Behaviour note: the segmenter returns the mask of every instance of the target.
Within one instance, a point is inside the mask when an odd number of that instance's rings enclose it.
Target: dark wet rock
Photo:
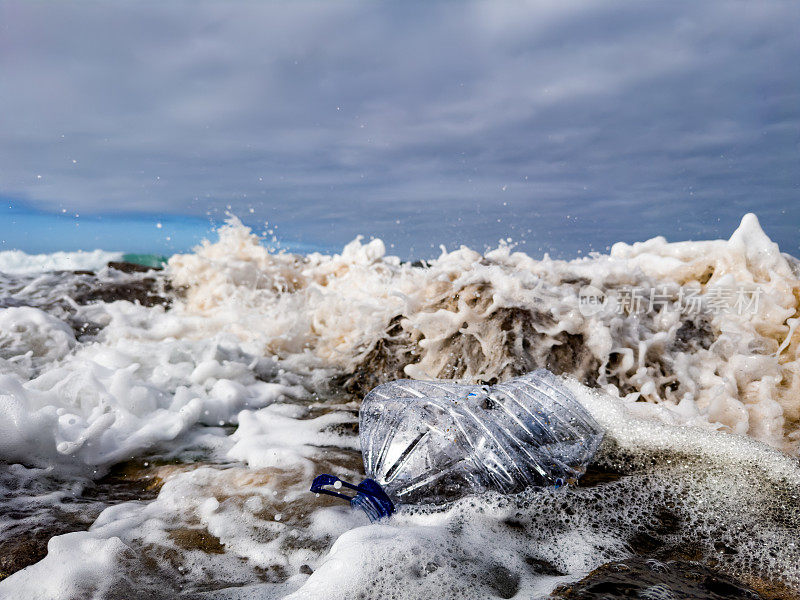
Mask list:
[[[337,423],[324,427],[322,431],[335,434],[344,437],[354,437],[358,436],[359,429],[358,416],[355,414],[353,422]]]
[[[47,514],[40,509],[31,512],[23,511],[9,511],[2,507],[0,509],[3,519],[9,521],[3,539],[0,539],[0,580],[44,558],[47,553],[47,544],[52,537],[68,533],[87,529],[105,506],[79,512],[67,511],[59,507],[52,508]]]
[[[704,285],[710,280],[713,275],[715,270],[713,266],[709,265],[704,272],[698,279],[699,282]]]
[[[552,597],[573,600],[612,600],[633,598],[659,600],[760,600],[789,598],[781,595],[763,595],[739,581],[697,563],[685,561],[670,561],[666,562],[645,558],[633,558],[603,565],[575,584],[558,586]]]
[[[676,332],[675,336],[674,347],[681,351],[685,351],[699,347],[704,349],[708,349],[714,341],[714,335],[710,324],[705,316],[699,316],[693,319],[688,319],[684,320]]]
[[[494,304],[495,292],[489,282],[467,285],[451,295],[433,296],[422,312],[447,311],[464,317],[459,327],[445,339],[426,340],[426,349],[420,348],[425,336],[402,314],[395,315],[386,323],[385,334],[378,338],[356,358],[356,366],[333,382],[334,386],[354,396],[362,397],[371,389],[384,382],[405,377],[405,366],[419,362],[422,354],[429,352],[436,358],[428,375],[432,378],[461,380],[476,383],[495,384],[539,368],[546,368],[557,374],[569,374],[588,387],[597,387],[601,380],[616,387],[622,395],[641,392],[631,378],[631,367],[623,367],[631,356],[636,367],[643,364],[656,388],[640,401],[679,400],[689,391],[676,372],[673,358],[677,352],[695,353],[709,348],[717,336],[706,315],[683,315],[680,325],[671,330],[671,338],[665,342],[672,351],[666,352],[660,344],[646,345],[645,356],[639,356],[642,346],[639,342],[660,332],[662,325],[655,317],[659,311],[645,311],[612,327],[614,346],[620,350],[612,352],[604,366],[588,346],[586,332],[562,330],[547,303],[497,308]],[[584,280],[576,279],[560,283],[574,286],[561,291],[567,295],[577,293]],[[610,295],[618,295],[625,289],[611,287],[604,291]],[[670,306],[676,309],[679,295],[676,287]]]
[[[175,542],[177,546],[185,550],[198,550],[210,554],[225,554],[225,548],[218,537],[211,534],[207,529],[187,528],[182,528],[169,531],[169,537]]]
[[[596,374],[600,363],[589,350],[586,346],[583,334],[570,334],[566,332],[561,332],[555,338],[559,343],[551,348],[551,351],[544,364],[547,369],[556,374],[570,374],[575,376],[585,385],[592,387],[596,386]]]
[[[54,521],[48,525],[28,530],[20,535],[8,536],[0,541],[0,581],[20,570],[43,559],[46,555],[48,542],[52,537],[87,528],[90,523],[78,524]]]
[[[412,262],[411,261],[410,265],[415,268],[429,268],[429,262],[425,260],[416,260]]]
[[[566,574],[561,571],[554,565],[548,561],[537,557],[526,556],[524,560],[533,572],[537,574],[549,576],[562,576]]]
[[[120,269],[109,268],[98,273],[87,271],[64,271],[30,275],[0,275],[0,308],[28,306],[42,310],[66,322],[73,330],[77,338],[82,341],[99,333],[104,326],[81,317],[77,306],[121,300],[136,302],[146,307],[163,306],[169,310],[173,298],[181,292],[172,288],[167,278],[148,267],[142,272],[140,266],[127,263],[118,263]]]
[[[82,340],[96,335],[103,329],[103,325],[76,316],[75,304],[80,306],[101,302],[111,302],[122,300],[138,303],[146,307],[163,306],[168,310],[172,302],[172,291],[168,281],[159,276],[144,277],[139,275],[139,271],[127,270],[131,277],[119,276],[107,277],[88,272],[65,273],[71,277],[59,282],[59,294],[52,299],[46,299],[42,302],[21,299],[23,304],[36,307],[61,318],[72,328],[77,339]],[[153,271],[147,267],[145,271]],[[138,269],[139,265],[132,265]],[[72,300],[65,300],[65,296]]]
[[[122,300],[138,303],[147,307],[159,305],[169,307],[172,301],[166,294],[169,290],[168,285],[153,276],[119,281],[109,281],[99,280],[84,288],[76,291],[72,297],[79,306],[100,301],[105,302],[111,302]]]
[[[110,268],[126,273],[142,273],[152,271],[160,271],[164,269],[161,267],[157,267],[147,266],[135,263],[119,261],[110,261],[107,266]]]
[[[547,312],[511,307],[497,309],[471,325],[465,322],[461,328],[441,343],[436,352],[449,357],[431,377],[442,379],[464,379],[491,385],[529,372],[538,368],[546,368],[557,374],[570,373],[587,385],[596,385],[599,362],[587,347],[583,335],[560,332],[553,336],[544,333],[554,325],[554,318]],[[381,383],[405,377],[404,367],[419,361],[421,352],[419,344],[424,338],[418,331],[407,327],[403,315],[396,315],[386,324],[386,333],[361,355],[356,369],[339,377],[333,384],[356,396],[362,396]],[[459,302],[464,302],[477,312],[490,311],[491,293],[487,286],[475,286],[437,304],[432,308],[457,311]],[[475,373],[485,374],[484,378],[476,380]]]
[[[360,397],[364,395],[371,389],[384,382],[404,377],[403,368],[417,359],[416,341],[402,326],[403,315],[395,315],[387,325],[385,337],[377,340],[373,346],[363,354],[358,369],[335,378],[332,383],[332,388],[342,390],[349,394]]]
[[[88,321],[81,319],[77,319],[73,317],[70,317],[66,320],[72,329],[77,340],[82,341],[86,338],[90,338],[96,336],[104,327],[100,324],[92,321]]]
[[[509,599],[515,596],[519,589],[520,576],[502,565],[493,565],[493,566],[485,572],[485,581],[488,586],[493,589],[500,598]]]
[[[177,468],[192,468],[186,465],[156,465],[148,462],[132,461],[112,467],[105,476],[93,482],[89,482],[80,494],[63,496],[60,504],[38,509],[34,504],[30,510],[11,510],[8,505],[0,503],[0,517],[14,524],[6,527],[6,534],[0,541],[0,580],[44,558],[47,553],[48,542],[53,537],[64,534],[88,529],[102,511],[109,506],[129,501],[148,501],[155,498],[166,477]],[[58,481],[53,481],[54,490],[59,487]]]
[[[155,279],[146,278],[135,282],[108,283],[77,293],[73,299],[80,305],[88,304],[100,301],[105,302],[112,302],[120,300],[124,300],[140,304],[147,307],[151,307],[157,305],[168,306],[172,303],[169,298],[161,295],[154,289]]]
[[[96,481],[83,492],[82,499],[101,501],[108,505],[134,500],[148,501],[155,498],[164,482],[163,466],[137,460],[118,464],[113,466],[106,475]]]
[[[587,467],[587,471],[580,477],[579,482],[580,487],[592,487],[616,481],[623,477],[621,473],[611,469],[603,465],[592,463]]]

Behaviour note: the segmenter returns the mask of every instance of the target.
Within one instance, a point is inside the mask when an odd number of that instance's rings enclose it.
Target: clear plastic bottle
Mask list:
[[[444,503],[463,496],[492,490],[504,493],[516,493],[530,486],[560,486],[576,481],[592,458],[603,437],[602,430],[559,378],[545,370],[539,370],[495,386],[463,385],[442,381],[401,380],[379,385],[364,398],[360,414],[360,437],[365,470],[369,482],[362,493],[361,486],[346,486],[359,492],[351,501],[359,507],[376,502],[370,516],[374,519],[384,515],[387,499],[393,504]],[[375,500],[367,489],[375,490],[375,482],[386,496]]]

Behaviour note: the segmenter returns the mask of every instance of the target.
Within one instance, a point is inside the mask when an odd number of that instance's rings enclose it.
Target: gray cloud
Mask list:
[[[797,253],[800,222],[800,36],[800,5],[793,3],[469,3],[407,4],[375,3],[44,3],[0,2],[0,194],[42,210],[93,213],[218,214],[227,207],[251,220],[278,222],[288,237],[338,246],[360,233],[382,236],[402,253],[424,254],[440,243],[490,244],[508,235],[533,247],[569,253],[663,233],[675,238],[727,234],[745,211],[754,210],[787,251]]]

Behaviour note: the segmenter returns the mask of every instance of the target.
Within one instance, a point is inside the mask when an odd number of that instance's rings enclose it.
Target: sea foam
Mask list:
[[[543,366],[560,373],[573,373],[586,383],[671,412],[677,422],[705,425],[750,435],[777,447],[797,449],[800,420],[800,335],[798,328],[798,262],[778,249],[761,230],[754,215],[747,215],[729,240],[669,243],[661,237],[635,245],[615,244],[610,253],[572,261],[536,260],[505,245],[483,256],[464,247],[443,254],[423,269],[386,255],[382,241],[353,241],[339,256],[271,254],[236,220],[220,230],[220,242],[203,244],[194,254],[174,256],[169,262],[172,281],[184,289],[183,314],[206,316],[203,335],[224,329],[264,354],[289,362],[295,370],[328,368],[342,375],[342,384],[360,394],[379,382],[402,376],[495,382]],[[638,291],[641,308],[634,311],[625,298]],[[587,305],[587,293],[603,301]]]
[[[506,245],[482,255],[463,247],[419,265],[386,255],[383,242],[355,240],[336,255],[271,253],[235,218],[191,254],[174,256],[158,278],[170,302],[153,305],[75,293],[80,275],[47,273],[7,279],[0,287],[10,297],[0,312],[0,456],[7,465],[0,482],[9,519],[0,518],[3,544],[67,518],[94,524],[51,539],[44,558],[0,581],[0,598],[155,597],[298,598],[543,597],[558,583],[574,581],[602,563],[630,556],[691,556],[754,585],[765,580],[796,590],[800,585],[798,466],[800,411],[799,265],[766,237],[754,216],[747,216],[729,240],[670,243],[660,238],[572,261],[533,258]],[[468,498],[446,507],[405,507],[388,522],[370,525],[363,514],[307,492],[313,474],[326,471],[352,481],[362,476],[356,425],[360,397],[375,384],[401,377],[498,382],[541,366],[566,376],[578,397],[609,433],[583,485],[563,490],[533,489],[516,496]],[[145,472],[159,494],[151,501],[93,501],[93,489],[118,462]],[[630,304],[637,289],[645,307]]]
[[[28,274],[52,271],[98,270],[106,266],[109,262],[122,260],[123,252],[110,252],[101,250],[68,252],[56,252],[48,254],[28,254],[19,250],[5,250],[0,252],[0,273],[13,274]]]

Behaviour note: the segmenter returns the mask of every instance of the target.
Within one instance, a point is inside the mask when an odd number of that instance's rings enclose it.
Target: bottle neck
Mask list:
[[[395,512],[394,504],[379,484],[374,480],[367,478],[357,485],[346,482],[331,474],[322,474],[315,478],[311,487],[311,492],[332,496],[349,502],[351,506],[361,508],[373,522],[389,516]],[[346,488],[357,492],[353,497],[333,490],[325,489],[328,485],[337,489]]]

